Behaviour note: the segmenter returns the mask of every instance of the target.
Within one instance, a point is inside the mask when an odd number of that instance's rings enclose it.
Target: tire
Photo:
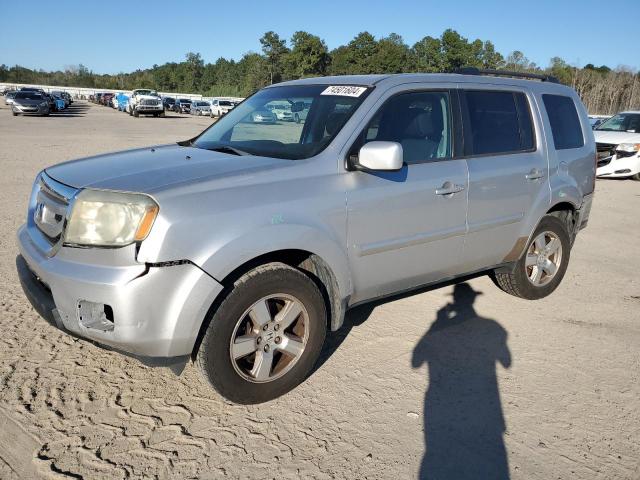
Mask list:
[[[566,271],[570,257],[571,241],[565,222],[554,216],[546,215],[540,222],[533,234],[522,257],[510,269],[496,269],[491,277],[500,289],[512,295],[529,300],[535,300],[543,298],[551,294],[559,285]],[[533,243],[544,233],[548,239],[554,236],[560,243],[560,256],[555,258],[556,271],[550,278],[545,269],[535,265],[527,267],[527,257],[534,261],[536,255],[540,261],[540,256],[531,251],[540,249]],[[546,279],[546,283],[534,284],[534,280],[530,279],[530,275],[534,277],[538,270],[542,271],[542,282]],[[549,257],[550,261],[555,257]]]
[[[299,124],[300,122],[300,118],[298,114],[296,113],[294,117],[295,122]]]
[[[18,113],[14,112],[12,112],[13,116],[18,116]]]
[[[160,113],[159,114],[160,117],[165,117],[166,115],[164,111]]]
[[[137,118],[138,118],[140,114],[139,113],[136,109],[133,109],[133,116]]]
[[[326,336],[327,318],[324,300],[316,284],[303,272],[282,263],[269,263],[253,269],[235,281],[232,289],[220,304],[213,315],[200,344],[196,361],[203,375],[217,392],[229,400],[241,404],[254,404],[269,401],[286,393],[304,381],[319,357]],[[290,326],[280,330],[280,334],[287,339],[286,343],[279,337],[273,313],[265,317],[273,319],[263,324],[271,330],[264,332],[247,312],[257,305],[264,305],[264,297],[283,295],[295,306],[303,305],[301,312]],[[247,328],[254,339],[249,346],[253,351],[235,360],[231,359],[232,340],[241,336],[248,339]],[[262,382],[258,383],[260,376],[249,378],[256,366],[257,354],[263,355],[263,351],[272,353],[273,365],[262,373],[274,378],[263,377]],[[280,349],[289,343],[289,339],[303,332],[307,342],[297,357],[289,357]],[[272,300],[267,303],[275,313],[279,300]],[[294,334],[289,329],[294,327],[298,330]]]
[[[640,181],[640,172],[632,176],[631,177],[632,180]]]

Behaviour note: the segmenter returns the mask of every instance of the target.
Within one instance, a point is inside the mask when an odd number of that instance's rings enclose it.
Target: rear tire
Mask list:
[[[554,216],[545,215],[535,230],[523,255],[512,267],[494,270],[492,277],[497,286],[507,293],[524,299],[533,300],[544,298],[552,293],[559,285],[566,271],[570,256],[571,242],[565,222]],[[554,254],[550,253],[557,244],[555,240],[559,241],[559,247]],[[547,242],[546,247],[539,248]]]
[[[242,404],[252,404],[265,402],[283,395],[301,383],[308,375],[318,358],[326,335],[327,315],[322,295],[314,282],[301,271],[281,263],[269,263],[253,269],[235,281],[232,289],[220,304],[213,315],[201,342],[196,361],[203,375],[220,394],[231,401]],[[232,354],[233,347],[247,343],[248,350]]]

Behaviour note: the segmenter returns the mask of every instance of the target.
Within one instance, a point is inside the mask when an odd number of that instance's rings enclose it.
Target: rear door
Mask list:
[[[353,303],[407,289],[459,273],[466,225],[467,168],[465,160],[455,158],[453,112],[458,112],[457,97],[446,89],[415,89],[407,93],[400,88],[379,102],[351,153],[356,154],[361,145],[370,141],[391,141],[401,143],[405,166],[399,172],[348,172],[347,191],[349,257],[354,285]]]
[[[509,257],[522,250],[527,239],[530,224],[536,225],[540,210],[549,204],[550,197],[547,154],[539,116],[532,113],[538,111],[534,107],[535,98],[526,91],[513,87],[480,85],[476,86],[466,86],[460,91],[464,130],[464,146],[469,172],[469,188],[468,229],[465,245],[466,270],[471,271],[513,260]]]

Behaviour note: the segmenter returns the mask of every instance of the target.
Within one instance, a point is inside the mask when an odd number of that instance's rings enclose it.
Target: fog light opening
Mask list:
[[[78,322],[82,325],[87,328],[105,331],[113,331],[114,327],[114,319],[113,310],[111,306],[105,304],[92,302],[83,300],[78,301]]]

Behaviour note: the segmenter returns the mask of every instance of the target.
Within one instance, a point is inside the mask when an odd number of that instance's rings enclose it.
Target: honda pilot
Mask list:
[[[476,272],[489,272],[497,286],[509,294],[529,300],[540,299],[554,292],[564,277],[577,233],[587,225],[594,191],[596,147],[587,114],[576,92],[549,77],[513,78],[522,74],[471,71],[463,74],[407,74],[309,78],[272,85],[257,92],[193,139],[57,164],[39,172],[33,186],[25,225],[19,227],[17,265],[24,291],[40,314],[64,331],[154,364],[179,366],[193,360],[213,387],[226,398],[239,403],[261,403],[288,392],[307,377],[319,356],[328,331],[339,330],[350,307]],[[292,113],[306,111],[300,122],[282,121],[255,123],[252,116],[274,104],[289,105]]]

